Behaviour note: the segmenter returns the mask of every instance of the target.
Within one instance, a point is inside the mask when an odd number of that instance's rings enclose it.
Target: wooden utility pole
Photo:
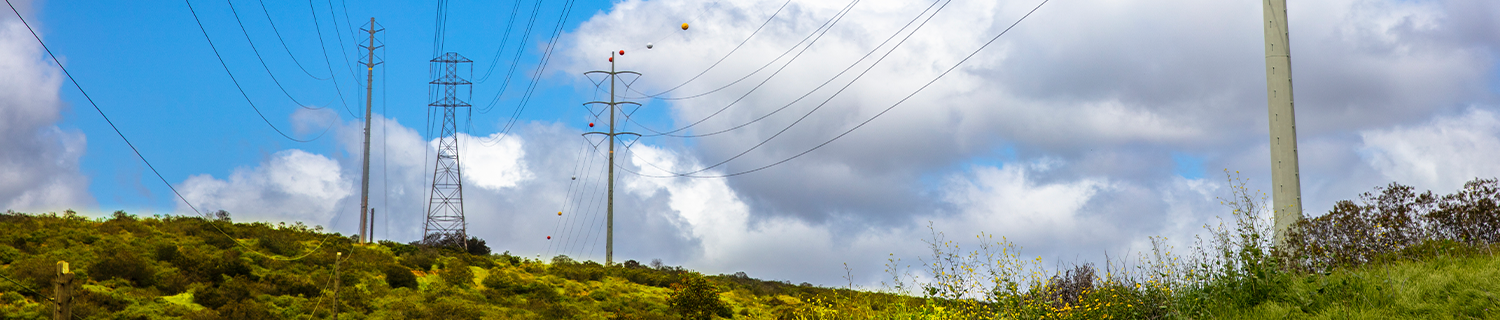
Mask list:
[[[1289,36],[1286,9],[1286,0],[1264,0],[1264,26],[1270,136],[1270,152],[1272,168],[1274,227],[1274,241],[1277,246],[1283,245],[1292,225],[1302,218],[1302,209],[1292,81],[1289,44]]]
[[[335,262],[333,266],[334,285],[333,294],[333,319],[336,320],[338,319],[338,311],[339,307],[338,300],[338,296],[340,284],[338,270],[339,261],[341,260],[342,253],[337,251]]]
[[[72,296],[75,274],[69,271],[69,264],[63,260],[56,263],[56,272],[54,280],[54,307],[53,319],[58,320],[66,320],[72,318],[71,308]]]

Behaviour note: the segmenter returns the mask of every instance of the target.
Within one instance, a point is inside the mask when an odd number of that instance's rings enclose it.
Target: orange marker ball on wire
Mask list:
[[[689,28],[689,24],[688,23],[684,23],[681,25],[681,29],[683,30],[687,30]]]
[[[560,210],[558,213],[558,216],[561,216],[562,214],[562,213]]]

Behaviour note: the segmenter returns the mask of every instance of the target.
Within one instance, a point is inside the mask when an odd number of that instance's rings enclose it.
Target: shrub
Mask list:
[[[668,303],[672,309],[685,319],[694,320],[705,320],[710,319],[715,315],[727,318],[733,315],[732,310],[720,299],[719,293],[725,291],[700,275],[694,274],[688,274],[681,283],[672,285],[673,291],[669,296]]]
[[[1472,246],[1484,246],[1500,243],[1500,179],[1477,179],[1466,183],[1458,193],[1437,197],[1432,192],[1416,193],[1413,187],[1394,183],[1360,195],[1361,204],[1347,200],[1339,201],[1330,212],[1322,216],[1298,221],[1287,241],[1290,250],[1287,254],[1288,266],[1302,271],[1325,272],[1332,268],[1358,266],[1387,259],[1408,259],[1421,258],[1426,250],[1408,250],[1432,242],[1450,241]]]
[[[418,283],[414,274],[408,269],[400,265],[391,264],[384,267],[384,272],[387,284],[392,288],[403,288],[418,289]]]
[[[193,293],[193,302],[212,309],[218,309],[232,302],[243,301],[249,299],[259,292],[257,284],[242,276],[235,277],[216,286],[208,287]],[[225,311],[220,310],[221,313]]]
[[[467,288],[471,285],[474,277],[472,271],[467,264],[461,259],[450,259],[445,265],[443,269],[439,274],[445,282],[451,285]]]
[[[103,253],[104,257],[98,261],[90,268],[93,280],[100,281],[116,278],[128,281],[134,286],[139,287],[151,286],[155,284],[156,268],[152,263],[136,255],[133,251],[126,249],[114,249],[107,253]]]

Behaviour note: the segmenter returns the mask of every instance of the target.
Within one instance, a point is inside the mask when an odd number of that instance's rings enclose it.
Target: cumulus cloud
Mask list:
[[[91,206],[94,200],[87,190],[88,179],[79,170],[79,162],[86,149],[86,137],[77,130],[59,128],[56,124],[66,107],[60,99],[59,90],[63,79],[56,67],[45,60],[45,53],[21,21],[8,14],[0,17],[0,45],[0,151],[0,191],[0,203],[4,208],[22,211],[58,210]],[[22,2],[20,8],[29,9],[29,2]]]
[[[1492,178],[1500,176],[1500,164],[1493,160],[1500,157],[1500,122],[1493,110],[1472,108],[1459,115],[1437,117],[1426,123],[1413,126],[1403,126],[1387,129],[1364,131],[1359,134],[1362,140],[1361,151],[1366,161],[1387,179],[1413,185],[1420,188],[1443,192],[1460,188],[1464,182],[1477,178]]]
[[[350,178],[343,175],[339,163],[327,157],[296,149],[278,151],[267,161],[254,168],[238,168],[226,179],[222,180],[206,175],[192,175],[179,185],[184,197],[205,213],[220,210],[230,211],[237,218],[252,221],[300,221],[318,225],[326,225],[338,210],[339,201],[358,192]],[[184,204],[180,204],[179,212],[185,214],[195,214]]]
[[[927,221],[959,233],[978,231],[1012,234],[1046,254],[1139,250],[1148,235],[1186,238],[1222,211],[1213,200],[1225,190],[1221,169],[1241,170],[1253,189],[1269,186],[1262,14],[1259,2],[1176,1],[1076,1],[1052,3],[958,69],[897,108],[838,141],[780,166],[718,182],[625,180],[640,188],[633,198],[668,203],[646,210],[667,215],[703,264],[717,265],[719,250],[755,250],[731,245],[747,240],[757,224],[794,224],[826,239],[921,239],[911,226]],[[702,122],[681,133],[702,134],[745,125],[740,129],[697,139],[646,138],[629,167],[651,172],[658,166],[686,172],[738,157],[710,172],[729,173],[752,169],[797,155],[865,121],[946,70],[1034,6],[1036,2],[952,2],[899,49],[890,48],[911,30],[898,31],[933,2],[860,1],[806,52],[798,43],[840,12],[846,2],[793,2],[743,46],[696,80],[689,81],[744,41],[783,2],[774,0],[704,1],[621,1],[562,38],[563,72],[574,74],[605,67],[607,52],[626,49],[617,67],[644,73],[628,96],[659,92],[688,82],[666,97],[684,97],[729,86],[715,93],[686,100],[639,100],[667,118],[656,131]],[[1454,110],[1454,105],[1493,104],[1494,24],[1500,5],[1468,1],[1341,0],[1297,3],[1289,7],[1306,204],[1311,215],[1390,179],[1427,179],[1442,185],[1488,172],[1483,149],[1495,136],[1484,115],[1471,112],[1428,130],[1416,123]],[[1200,178],[1179,177],[1173,154],[1202,159]],[[1412,136],[1443,135],[1445,143],[1421,144]],[[690,21],[690,30],[669,28]]]
[[[717,93],[687,100],[649,100],[629,129],[643,133],[705,121],[682,134],[706,134],[744,124],[743,128],[697,139],[649,138],[619,153],[615,202],[615,260],[659,258],[706,272],[748,271],[752,276],[827,284],[843,283],[842,262],[850,265],[856,283],[875,283],[887,253],[908,259],[922,256],[927,224],[957,240],[982,232],[1008,237],[1037,257],[1096,261],[1107,253],[1116,258],[1149,249],[1148,236],[1169,236],[1180,246],[1225,210],[1214,199],[1226,195],[1220,169],[1241,170],[1253,189],[1267,189],[1269,178],[1261,8],[1257,2],[1169,1],[1068,1],[1052,3],[951,74],[878,119],[836,142],[771,169],[725,179],[654,178],[633,174],[693,171],[738,157],[703,174],[735,173],[787,159],[861,124],[931,80],[1031,8],[1031,2],[953,2],[898,49],[889,51],[909,30],[897,32],[934,2],[861,1],[804,53],[798,43],[840,12],[845,3],[795,1],[726,61],[668,96],[677,97],[706,92],[747,77]],[[1305,198],[1309,215],[1393,179],[1443,187],[1497,171],[1485,162],[1499,146],[1496,117],[1484,107],[1457,113],[1454,105],[1491,105],[1498,3],[1453,1],[1340,0],[1296,3],[1290,8]],[[523,123],[509,136],[464,134],[465,207],[470,233],[486,239],[495,248],[525,255],[604,259],[606,153],[580,140],[579,131],[554,122]],[[618,67],[645,73],[632,89],[650,94],[678,86],[726,55],[784,2],[776,0],[718,1],[629,1],[615,3],[558,40],[559,70],[586,87],[580,73],[605,67],[608,52],[625,49]],[[430,185],[432,141],[392,119],[378,118],[375,127],[385,146],[373,158],[372,190],[382,190],[376,234],[401,241],[418,240]],[[349,121],[334,129],[342,154],[298,158],[309,163],[335,163],[336,181],[356,191],[362,125]],[[250,195],[276,191],[267,172],[297,168],[271,160],[222,180],[200,178],[204,190],[232,189],[238,181],[268,181]],[[318,190],[346,209],[322,216],[339,231],[353,229],[355,195]],[[1201,172],[1181,175],[1173,156],[1202,159]]]

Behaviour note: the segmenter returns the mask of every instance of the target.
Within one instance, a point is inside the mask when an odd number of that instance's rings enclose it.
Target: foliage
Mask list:
[[[463,239],[470,249],[389,242],[359,246],[353,239],[302,224],[234,223],[227,217],[134,216],[120,211],[93,220],[73,212],[33,214],[8,212],[0,216],[0,275],[15,281],[0,282],[0,312],[5,318],[44,319],[56,261],[69,261],[80,282],[74,311],[82,318],[277,319],[333,319],[332,297],[337,294],[340,317],[374,319],[700,319],[715,318],[774,319],[941,319],[1482,318],[1500,318],[1500,260],[1492,255],[1500,228],[1500,180],[1474,180],[1456,194],[1437,196],[1394,183],[1360,196],[1361,202],[1343,201],[1326,215],[1303,219],[1286,239],[1289,250],[1274,249],[1265,197],[1246,189],[1244,180],[1229,175],[1230,191],[1223,201],[1229,213],[1181,255],[1163,238],[1149,238],[1153,248],[1128,263],[1124,259],[1046,268],[1043,260],[1022,255],[1021,247],[1002,236],[979,233],[974,247],[950,240],[935,228],[925,241],[931,253],[914,270],[893,256],[886,267],[890,276],[880,290],[823,287],[755,279],[744,273],[703,275],[654,260],[647,264],[631,260],[611,266],[561,255],[545,260],[489,253],[478,238]],[[335,253],[342,253],[335,278]]]
[[[415,275],[413,275],[412,271],[400,265],[392,264],[385,266],[383,271],[386,279],[387,285],[392,288],[407,288],[414,289],[418,288],[418,283]]]
[[[668,302],[672,309],[685,319],[694,320],[709,320],[715,315],[726,318],[732,317],[732,310],[718,297],[724,290],[698,274],[690,273],[684,277],[683,282],[672,285],[672,290]]]

